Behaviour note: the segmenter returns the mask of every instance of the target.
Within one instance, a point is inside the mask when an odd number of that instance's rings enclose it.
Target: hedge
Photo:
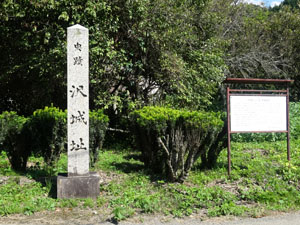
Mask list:
[[[23,128],[28,119],[22,116],[18,116],[16,112],[10,112],[4,111],[0,116],[0,148],[6,150],[8,158],[12,167],[17,170],[24,170],[26,167],[27,160],[31,153],[23,150],[28,148],[28,142],[22,134]]]
[[[201,157],[201,162],[203,167],[211,167],[215,162],[221,150],[226,142],[225,136],[226,132],[222,118],[223,115],[219,112],[205,112],[197,111],[177,110],[169,108],[149,106],[133,112],[129,115],[132,123],[132,131],[136,138],[137,148],[141,151],[143,160],[146,166],[155,172],[163,175],[171,181],[177,181],[182,182],[188,175],[192,167],[198,158]]]
[[[90,111],[89,116],[89,124],[90,122],[89,134],[90,142],[89,140],[90,156],[90,161],[92,167],[95,163],[98,159],[98,155],[101,148],[102,150],[103,143],[105,138],[106,132],[108,126],[109,120],[108,116],[103,113],[103,110],[96,110],[94,111]]]
[[[19,116],[14,112],[5,112],[0,115],[1,132],[0,139],[1,148],[7,152],[13,169],[18,170],[25,170],[28,157],[31,155],[43,157],[46,164],[51,165],[58,160],[62,152],[67,152],[67,112],[52,106],[36,110],[30,118],[26,118]],[[102,110],[90,111],[90,160],[92,167],[98,158],[98,152],[102,147],[108,123],[108,117],[104,114]]]
[[[67,133],[66,122],[67,120],[66,111],[63,111],[58,108],[52,106],[47,108],[47,106],[43,109],[39,109],[33,112],[33,114],[25,125],[24,128],[24,135],[26,135],[28,140],[31,144],[29,151],[32,151],[33,155],[39,157],[43,157],[46,164],[51,166],[55,162],[59,159],[61,153],[66,150],[67,138]]]

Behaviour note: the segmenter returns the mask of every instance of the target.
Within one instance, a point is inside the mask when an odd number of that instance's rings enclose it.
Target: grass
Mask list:
[[[199,164],[195,166],[187,180],[183,184],[173,183],[167,183],[147,170],[139,159],[139,154],[130,149],[113,148],[104,150],[99,156],[99,161],[93,170],[101,172],[102,178],[106,181],[100,185],[101,194],[97,200],[87,199],[76,199],[62,200],[51,197],[54,185],[50,177],[60,172],[66,172],[67,156],[63,155],[57,165],[53,168],[45,167],[41,159],[31,158],[30,161],[33,166],[29,169],[27,174],[18,174],[11,170],[4,151],[0,156],[0,175],[7,180],[0,182],[0,215],[17,214],[15,213],[31,214],[38,211],[53,210],[60,208],[71,208],[92,209],[100,212],[104,209],[108,208],[114,220],[123,220],[130,217],[142,214],[152,214],[156,213],[178,217],[184,217],[198,212],[205,216],[214,217],[224,215],[261,217],[270,210],[283,211],[299,210],[300,206],[300,160],[298,156],[300,152],[300,140],[292,140],[291,145],[291,163],[286,162],[286,141],[250,143],[232,143],[232,177],[227,177],[227,154],[225,150],[221,152],[217,165],[213,170],[200,171]],[[31,182],[22,184],[19,180],[25,177]],[[49,177],[45,182],[40,182],[39,177]]]

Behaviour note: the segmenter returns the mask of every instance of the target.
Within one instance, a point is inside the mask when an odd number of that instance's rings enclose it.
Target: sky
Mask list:
[[[271,7],[269,6],[273,7],[280,4],[283,0],[244,0],[244,2],[250,3],[258,5],[262,5],[263,4],[268,7]]]

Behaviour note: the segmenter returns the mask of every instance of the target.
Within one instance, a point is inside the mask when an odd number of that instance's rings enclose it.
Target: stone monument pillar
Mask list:
[[[89,52],[88,29],[78,24],[68,28],[67,31],[67,84],[68,88],[67,92],[68,96],[68,117],[67,121],[68,125],[68,174],[62,174],[58,176],[57,183],[57,198],[82,198],[89,197],[96,198],[99,194],[99,175],[89,172]]]

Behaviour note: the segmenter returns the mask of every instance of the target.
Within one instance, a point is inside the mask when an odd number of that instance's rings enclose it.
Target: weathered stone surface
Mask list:
[[[57,198],[67,199],[72,198],[94,198],[94,199],[98,197],[100,193],[100,177],[97,173],[93,172],[90,172],[89,175],[83,176],[69,176],[66,174],[59,174],[57,178]]]
[[[57,198],[96,198],[99,194],[100,176],[96,173],[90,173],[89,170],[89,65],[88,30],[80,25],[75,25],[67,29],[67,41],[68,87],[67,93],[68,95],[68,174],[60,174],[57,178]]]
[[[67,29],[67,51],[68,73],[68,176],[87,175],[89,172],[89,62],[88,29],[80,25],[75,25]]]

